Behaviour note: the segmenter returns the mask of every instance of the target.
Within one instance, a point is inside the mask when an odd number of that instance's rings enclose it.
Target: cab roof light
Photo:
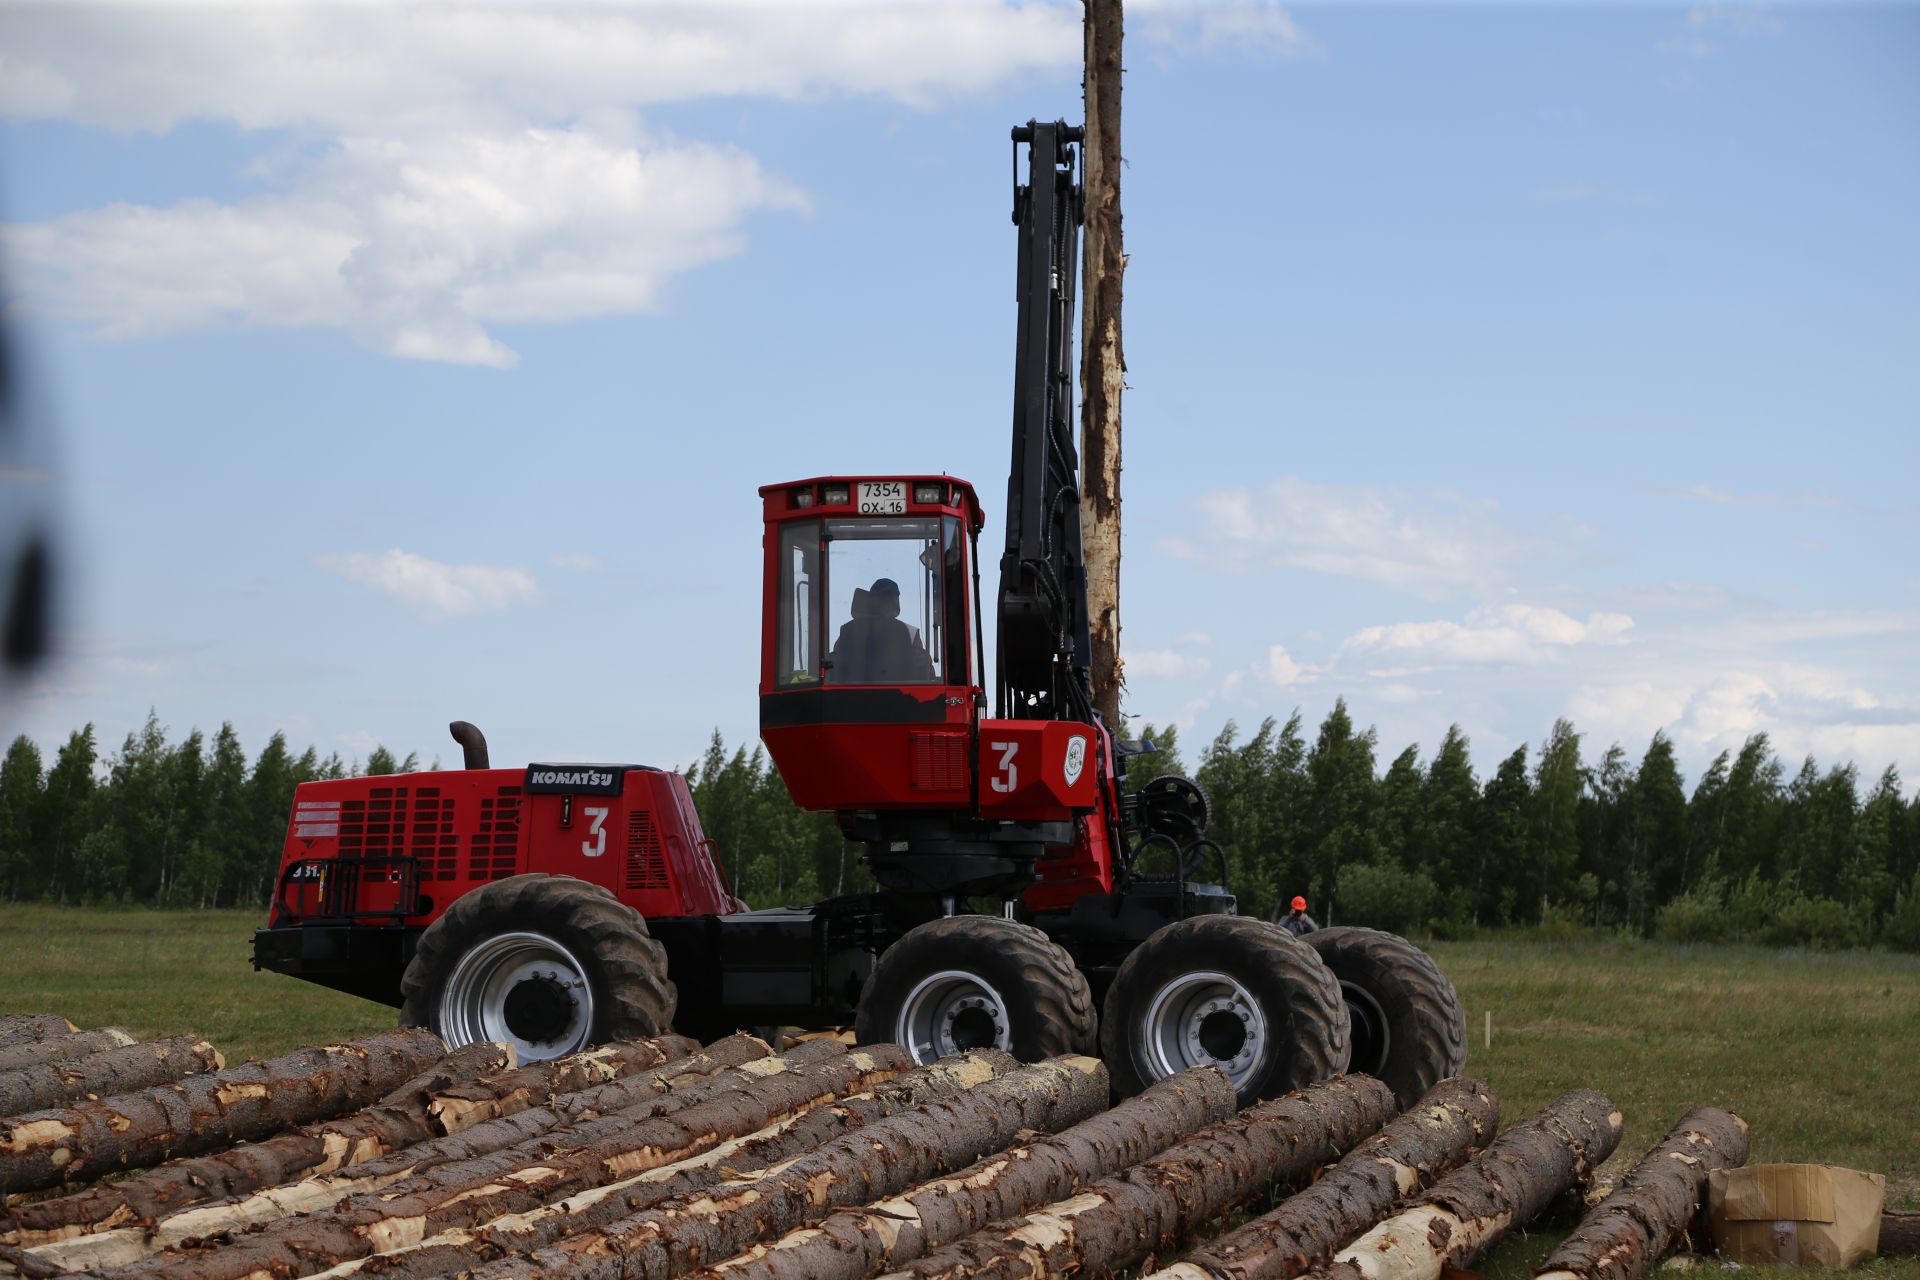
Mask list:
[[[823,502],[828,505],[847,505],[851,499],[848,485],[840,485],[826,485],[823,490]]]
[[[791,490],[791,497],[792,505],[796,508],[811,508],[814,503],[814,496],[812,488],[808,486],[801,486]]]
[[[918,483],[913,487],[914,499],[915,503],[932,504],[942,504],[946,501],[945,486],[939,483]]]

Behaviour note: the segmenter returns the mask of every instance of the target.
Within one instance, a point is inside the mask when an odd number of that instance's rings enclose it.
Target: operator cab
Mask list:
[[[810,808],[881,808],[965,799],[969,793],[968,736],[980,687],[980,645],[973,602],[978,536],[984,518],[972,486],[949,476],[824,477],[761,488],[766,530],[760,723],[764,740],[797,803]]]

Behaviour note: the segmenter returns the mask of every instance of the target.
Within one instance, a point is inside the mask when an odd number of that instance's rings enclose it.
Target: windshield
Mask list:
[[[809,683],[890,685],[967,682],[964,549],[960,522],[954,517],[885,519],[855,519],[793,522],[782,527],[778,670],[783,684]]]

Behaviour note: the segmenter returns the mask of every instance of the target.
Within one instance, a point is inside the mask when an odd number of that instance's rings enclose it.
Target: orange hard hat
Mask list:
[[[1291,905],[1293,910],[1304,911],[1307,907],[1307,902],[1305,898],[1301,896],[1297,896],[1293,898]]]

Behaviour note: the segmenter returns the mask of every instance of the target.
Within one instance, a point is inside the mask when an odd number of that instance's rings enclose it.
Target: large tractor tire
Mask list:
[[[1209,914],[1171,924],[1154,933],[1122,963],[1107,994],[1102,1016],[1101,1047],[1116,1090],[1124,1097],[1191,1066],[1216,1065],[1233,1080],[1242,1104],[1276,1096],[1345,1071],[1348,1060],[1348,1020],[1338,984],[1316,953],[1276,926],[1253,918]]]
[[[1316,951],[1338,981],[1347,1006],[1352,1033],[1352,1050],[1349,1070],[1374,1076],[1393,1089],[1402,1107],[1409,1107],[1438,1081],[1461,1072],[1467,1057],[1465,1015],[1454,988],[1426,953],[1399,935],[1360,927],[1329,927],[1307,934],[1302,940]]]
[[[649,936],[644,919],[603,887],[562,875],[528,874],[493,882],[462,895],[422,934],[402,979],[401,1026],[427,1026],[451,1048],[479,1041],[502,1041],[514,1045],[522,1062],[549,1060],[607,1040],[653,1036],[669,1029],[677,1003],[664,948]]]
[[[923,924],[909,931],[883,953],[864,985],[856,1020],[856,1039],[861,1043],[895,1042],[905,1046],[919,1063],[978,1048],[998,1047],[1027,1062],[1062,1054],[1093,1054],[1097,1045],[1096,1014],[1089,986],[1069,955],[1036,927],[998,917],[960,914]]]

